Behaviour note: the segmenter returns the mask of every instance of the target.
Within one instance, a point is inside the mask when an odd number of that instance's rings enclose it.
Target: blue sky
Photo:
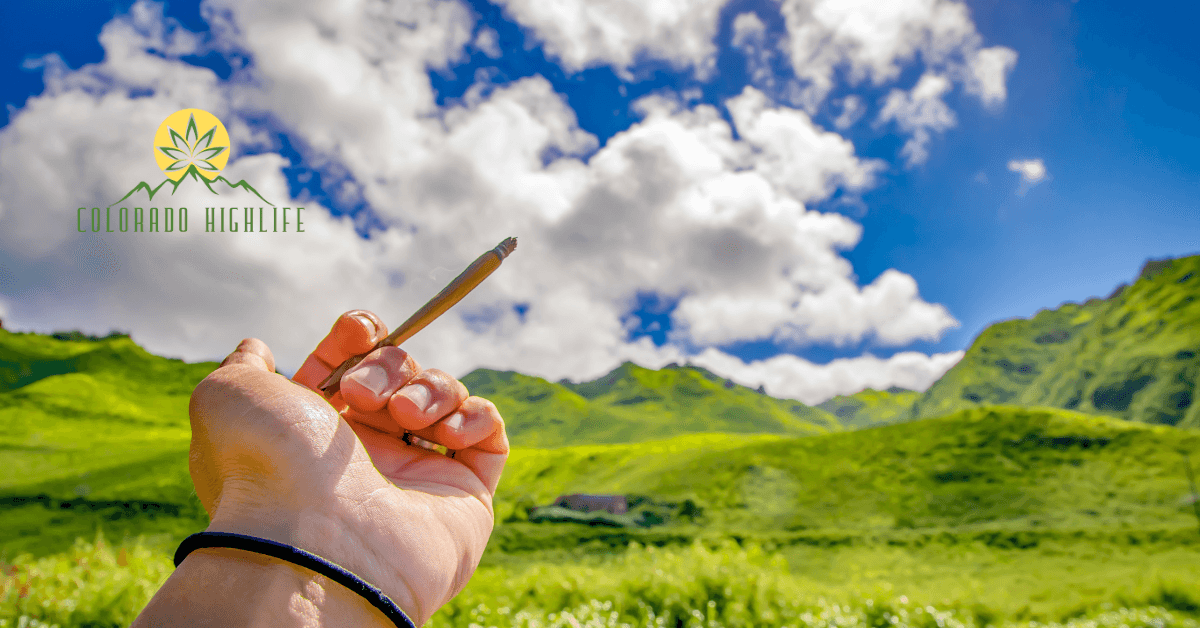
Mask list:
[[[926,69],[921,62],[905,63],[896,79],[877,86],[849,80],[842,66],[830,94],[811,113],[816,125],[834,130],[841,98],[854,93],[867,106],[862,122],[840,131],[861,158],[882,161],[875,184],[859,191],[840,190],[807,204],[810,209],[841,214],[863,227],[859,243],[843,254],[862,289],[890,268],[915,278],[923,301],[944,306],[961,326],[945,329],[938,341],[916,339],[894,347],[868,335],[858,341],[788,343],[767,337],[706,344],[675,339],[693,353],[711,345],[747,363],[790,352],[818,365],[868,353],[884,359],[904,350],[932,354],[962,350],[989,323],[1111,292],[1117,284],[1131,280],[1145,259],[1200,253],[1200,82],[1197,69],[1200,47],[1192,32],[1197,10],[1180,3],[1172,10],[1130,10],[1126,4],[1089,1],[969,1],[965,3],[984,46],[1004,46],[1019,55],[1006,81],[1007,97],[995,108],[957,87],[944,96],[956,123],[931,133],[925,162],[909,166],[900,154],[908,135],[891,122],[872,123],[889,92],[913,87]],[[727,122],[733,121],[725,102],[755,84],[778,103],[787,96],[752,79],[747,53],[733,46],[735,17],[751,12],[763,23],[768,43],[788,36],[779,4],[770,0],[733,0],[719,9],[714,72],[706,76],[644,54],[624,72],[614,63],[573,72],[548,46],[536,26],[519,23],[512,10],[481,0],[471,0],[475,35],[488,28],[498,32],[499,58],[476,45],[447,67],[427,71],[439,107],[462,106],[470,87],[490,84],[499,88],[529,76],[543,76],[597,142],[580,156],[584,161],[642,119],[633,104],[648,94],[697,93],[691,102],[714,105]],[[7,105],[0,122],[4,127],[45,85],[30,61],[55,52],[73,69],[103,61],[104,51],[96,39],[105,23],[128,11],[132,2],[76,2],[43,0],[0,5],[0,99]],[[270,139],[256,150],[281,154],[289,163],[282,171],[292,196],[315,199],[336,215],[357,215],[360,236],[366,238],[389,222],[361,195],[336,192],[346,181],[357,182],[351,169],[319,159],[302,132],[262,121]],[[675,295],[644,289],[622,315],[631,341],[646,335],[659,346],[670,343]],[[223,81],[243,65],[255,66],[253,53],[227,51],[183,56],[180,62],[212,68]],[[166,1],[164,14],[204,37],[210,29],[197,2]],[[1024,191],[1009,161],[1042,159],[1047,177]],[[785,55],[777,54],[766,64],[777,86],[797,78]]]

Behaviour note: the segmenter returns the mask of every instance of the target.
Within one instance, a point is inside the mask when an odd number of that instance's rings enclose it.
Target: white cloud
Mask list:
[[[966,84],[966,89],[989,106],[998,106],[1006,99],[1005,78],[1016,62],[1016,52],[998,45],[985,49],[965,4],[954,0],[898,0],[882,3],[860,0],[782,0],[780,7],[788,31],[780,43],[789,54],[794,71],[804,84],[794,96],[796,103],[813,113],[833,87],[836,68],[848,67],[852,84],[868,80],[879,86],[898,77],[902,68],[919,55],[928,67]],[[716,49],[713,43],[723,2],[716,0],[564,0],[556,2],[529,0],[505,0],[506,11],[546,43],[547,51],[572,72],[607,64],[626,77],[641,56],[668,61],[678,69],[695,68],[700,77],[708,76],[714,66]],[[771,71],[760,57],[769,56],[775,46],[765,43],[765,25],[754,12],[744,12],[734,17],[732,46],[753,52],[751,75]],[[774,80],[758,75],[754,83],[764,87]]]
[[[834,120],[834,126],[840,130],[845,130],[851,127],[862,117],[866,110],[866,108],[861,98],[855,95],[851,95],[844,98],[841,103],[842,110],[838,117]]]
[[[1020,174],[1020,185],[1017,192],[1020,196],[1026,193],[1029,189],[1047,179],[1048,173],[1044,164],[1043,159],[1016,160],[1012,160],[1008,162],[1008,170]]]
[[[1007,164],[1010,171],[1019,173],[1023,182],[1031,184],[1035,184],[1041,181],[1045,178],[1047,173],[1044,163],[1042,159],[1032,159],[1028,160],[1012,160]]]
[[[981,41],[965,4],[951,0],[898,0],[882,3],[865,0],[783,0],[781,9],[789,31],[791,58],[795,72],[810,84],[810,108],[816,106],[833,87],[835,68],[848,65],[852,82],[870,81],[877,86],[898,78],[901,69],[919,55],[929,68],[966,79],[968,73],[979,82],[979,93],[986,98],[1003,97],[1003,92],[996,89],[997,67],[1011,67],[1003,48],[996,47],[981,51]],[[970,59],[973,71],[963,67],[960,59]]]
[[[737,97],[727,102],[727,106],[741,136],[760,152],[755,168],[767,179],[801,201],[825,199],[839,186],[852,190],[860,190],[873,185],[876,173],[884,167],[878,162],[858,160],[853,144],[836,133],[824,131],[803,111],[784,107],[771,107],[761,91],[748,87]]]
[[[904,130],[911,136],[901,153],[910,167],[925,162],[932,135],[953,125],[953,113],[940,98],[956,82],[990,109],[1002,107],[1007,95],[1006,79],[1015,65],[1018,53],[1001,45],[985,48],[965,3],[955,0],[893,0],[883,3],[866,0],[781,0],[779,5],[787,28],[776,43],[768,41],[765,25],[755,12],[742,12],[733,19],[731,44],[745,53],[750,83],[778,99],[815,114],[832,90],[839,68],[847,71],[851,86],[867,81],[877,86],[897,80],[902,69],[919,59],[927,68],[927,76],[946,83],[935,99],[919,99],[920,83],[909,98],[937,110],[941,123],[915,125]],[[565,0],[549,2],[506,0],[506,8],[519,22],[531,28],[570,72],[607,64],[627,79],[640,56],[666,60],[679,69],[694,67],[701,78],[709,76],[714,67],[716,50],[713,44],[721,2],[714,0],[655,0],[637,3],[630,0]],[[797,80],[776,81],[774,59],[779,50],[788,56]],[[849,128],[861,113],[856,100],[845,100],[843,114],[834,122],[837,129]]]
[[[484,27],[479,30],[473,43],[475,47],[491,58],[498,58],[502,56],[502,51],[499,45],[499,38],[498,33],[493,29],[488,27]]]
[[[704,344],[722,344],[744,339],[772,339],[804,345],[818,340],[839,345],[857,343],[869,335],[882,345],[901,346],[917,340],[938,340],[945,331],[958,326],[958,322],[940,305],[926,303],[918,296],[916,282],[910,276],[890,269],[860,291],[848,277],[830,274],[820,277],[824,285],[814,286],[799,282],[792,284],[780,282],[770,294],[751,295],[713,291],[701,296],[689,296],[679,303],[679,314],[692,338]]]
[[[765,360],[746,363],[735,357],[711,349],[691,358],[690,362],[726,376],[740,384],[752,387],[763,385],[767,393],[776,397],[797,399],[806,404],[815,405],[838,395],[852,394],[868,388],[883,390],[895,386],[923,392],[962,358],[964,352],[960,351],[930,355],[913,352],[898,353],[887,359],[881,359],[868,354],[860,357],[835,360],[825,365],[818,365],[792,355],[781,355]]]
[[[954,82],[965,84],[966,92],[976,96],[989,108],[999,108],[1006,98],[1006,78],[1018,58],[1013,50],[999,46],[984,48],[965,4],[952,0],[892,0],[884,3],[867,0],[782,0],[781,8],[788,30],[788,44],[793,71],[805,83],[793,100],[808,111],[816,111],[833,88],[837,69],[847,69],[851,85],[868,81],[877,87],[898,79],[901,70],[919,57],[927,71],[909,94],[894,89],[886,101],[879,120],[895,119],[910,137],[900,152],[909,167],[924,163],[928,157],[928,146],[934,134],[955,125],[955,116],[942,99]],[[838,128],[849,128],[849,118],[839,118]]]
[[[949,80],[942,76],[926,72],[911,91],[892,90],[886,98],[878,118],[878,123],[893,121],[904,131],[912,135],[900,150],[909,168],[923,163],[928,159],[928,146],[934,132],[941,132],[956,125],[956,116],[942,99],[951,86]]]
[[[979,50],[971,56],[969,64],[969,77],[966,83],[967,92],[976,95],[989,107],[997,107],[1005,101],[1007,94],[1006,81],[1009,73],[1015,66],[1018,54],[1010,49],[998,46]]]
[[[752,12],[738,14],[733,23],[733,36],[731,42],[732,46],[739,48],[755,45],[761,46],[766,33],[766,27],[759,17]]]
[[[554,379],[595,377],[626,359],[653,366],[686,359],[676,346],[655,347],[647,338],[629,343],[621,319],[640,290],[681,297],[675,332],[710,342],[776,336],[798,342],[845,343],[868,337],[888,345],[937,336],[956,323],[942,307],[921,300],[913,278],[892,270],[860,289],[840,252],[858,243],[862,228],[844,216],[806,210],[804,203],[825,200],[839,188],[855,191],[871,186],[879,164],[859,159],[848,140],[820,128],[802,111],[772,104],[753,87],[728,102],[740,140],[715,108],[654,97],[639,102],[645,118],[600,146],[578,127],[573,112],[543,77],[530,77],[488,92],[472,90],[453,108],[438,110],[425,69],[453,62],[471,42],[471,15],[460,5],[448,2],[371,5],[359,12],[281,2],[225,5],[239,29],[219,29],[219,46],[242,47],[255,57],[252,73],[222,84],[210,71],[144,52],[182,34],[122,17],[105,27],[106,61],[76,70],[57,67],[45,94],[30,101],[0,133],[0,265],[14,277],[2,290],[12,324],[27,329],[129,330],[152,351],[191,359],[218,358],[244,336],[260,336],[274,349],[282,370],[294,369],[339,313],[352,308],[372,309],[394,324],[404,319],[465,264],[507,235],[521,238],[517,252],[470,297],[407,344],[420,361],[460,375],[478,366],[509,368]],[[313,152],[309,162],[343,170],[388,229],[361,240],[349,218],[336,219],[314,203],[307,204],[304,234],[203,234],[202,210],[214,197],[183,191],[169,202],[193,208],[188,234],[81,234],[73,231],[75,209],[115,201],[137,181],[160,179],[146,143],[166,114],[185,107],[205,108],[224,120],[236,142],[262,136],[246,120],[266,114]],[[292,206],[279,155],[269,153],[232,159],[226,174],[246,179],[275,204]],[[843,392],[856,381],[875,386],[909,385],[914,367],[871,367],[854,376],[839,362],[802,371],[814,381],[835,381],[819,390]],[[800,361],[784,357],[744,367],[791,375]],[[514,303],[529,303],[523,322],[511,309]],[[922,372],[944,364],[934,355]]]
[[[591,67],[610,65],[626,76],[640,54],[669,62],[678,69],[694,68],[699,76],[707,76],[714,66],[716,49],[713,41],[723,0],[571,0],[560,2],[546,2],[539,0],[503,0],[507,11],[519,22],[531,28],[546,45],[547,53],[558,59],[570,73]]]
[[[766,26],[754,12],[748,12],[737,15],[733,23],[733,35],[730,44],[745,55],[750,84],[774,91],[775,75],[772,62],[776,55],[776,51],[773,46],[768,45]]]

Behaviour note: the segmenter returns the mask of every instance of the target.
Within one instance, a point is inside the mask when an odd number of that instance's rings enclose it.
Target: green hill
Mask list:
[[[516,451],[502,488],[508,516],[566,493],[620,491],[668,502],[691,499],[707,512],[707,528],[757,528],[798,531],[833,527],[869,529],[953,526],[990,522],[1034,527],[1090,524],[1148,525],[1184,516],[1174,439],[1194,439],[1195,432],[1148,428],[1141,422],[1196,428],[1200,419],[1192,400],[1199,369],[1200,262],[1200,256],[1148,264],[1137,282],[1110,297],[1039,312],[1033,319],[1001,322],[982,332],[962,361],[925,393],[869,390],[829,400],[817,408],[765,395],[692,366],[669,366],[656,372],[627,363],[593,382],[553,382],[516,373],[480,369],[463,378],[471,392],[492,399],[503,412]],[[149,354],[122,334],[97,339],[69,333],[56,337],[0,331],[0,541],[5,550],[63,546],[101,526],[115,534],[146,532],[174,535],[206,520],[187,475],[188,396],[215,363],[190,364]],[[1155,446],[1115,447],[1129,439]],[[1133,421],[1128,424],[1097,416],[1106,414]],[[1075,410],[1020,409],[1014,406],[1067,408]]]
[[[573,444],[637,442],[691,433],[810,435],[842,429],[832,414],[796,401],[776,399],[717,376],[701,368],[674,365],[655,371],[626,362],[605,376],[589,382],[574,384],[567,381],[556,383],[517,373],[478,369],[461,379],[472,393],[493,400],[504,417],[513,446],[555,447]]]
[[[884,391],[869,389],[847,396],[838,396],[815,406],[834,415],[842,425],[854,429],[901,422],[913,419],[912,406],[923,396],[920,392],[894,387]]]
[[[1200,256],[1147,264],[1137,282],[1109,296],[990,326],[977,338],[963,360],[926,392],[865,390],[811,407],[740,386],[698,367],[673,365],[655,372],[627,363],[593,382],[552,382],[520,374],[479,369],[463,379],[472,393],[490,398],[502,409],[514,447],[496,496],[497,525],[481,570],[490,608],[510,607],[495,584],[518,582],[539,608],[567,608],[545,584],[580,590],[613,572],[661,581],[654,568],[605,565],[581,577],[580,565],[613,556],[613,547],[699,543],[666,568],[675,583],[695,580],[695,555],[727,538],[779,551],[807,591],[845,600],[867,600],[861,626],[891,622],[871,603],[904,590],[916,600],[957,605],[981,627],[999,618],[1075,617],[1109,603],[1165,606],[1200,618],[1196,553],[1200,544],[1183,460],[1200,465],[1200,429],[1194,398],[1200,354]],[[209,524],[188,477],[188,397],[215,363],[190,364],[149,354],[126,336],[40,335],[0,331],[0,568],[20,554],[54,555],[101,530],[111,543],[146,534],[165,579],[171,551],[183,538]],[[598,527],[570,522],[569,513],[533,509],[572,492],[634,496],[631,511]],[[696,599],[754,605],[750,596],[727,600],[733,582],[761,591],[753,577],[733,572],[709,583]],[[54,594],[36,589],[27,598],[11,585],[0,615]],[[647,595],[641,579],[632,584],[612,595],[640,600]],[[60,571],[53,578],[79,592],[91,586]],[[95,567],[63,554],[52,560],[86,569]],[[113,561],[103,572],[122,577],[129,569]],[[150,595],[120,598],[133,609]]]
[[[976,339],[962,360],[933,385],[914,407],[917,417],[937,416],[979,405],[1005,404],[1049,406],[1114,416],[1134,421],[1200,428],[1200,405],[1193,404],[1200,363],[1200,255],[1177,259],[1148,262],[1133,285],[1120,288],[1110,297],[1038,312],[1033,318],[1007,321],[990,326]]]
[[[191,430],[187,413],[188,400],[195,385],[217,365],[213,363],[190,364],[149,354],[123,334],[93,340],[77,334],[60,334],[65,340],[37,334],[11,333],[0,329],[0,466],[0,546],[9,551],[36,547],[69,546],[80,533],[88,537],[99,522],[119,538],[123,532],[171,532],[192,527],[192,521],[204,514],[190,488],[186,459]]]
[[[691,434],[638,443],[514,449],[497,494],[497,545],[507,552],[574,546],[593,537],[629,540],[757,535],[784,543],[802,539],[902,538],[914,531],[1008,543],[1013,535],[1118,534],[1196,534],[1180,451],[1200,462],[1200,433],[1046,408],[990,407],[964,410],[947,417],[806,437],[774,435]],[[69,547],[76,536],[90,537],[99,526],[111,540],[138,533],[165,535],[164,547],[207,524],[187,474],[187,427],[170,424],[186,417],[186,403],[178,404],[167,419],[147,413],[148,406],[115,396],[121,414],[81,408],[70,418],[38,413],[25,429],[43,435],[33,444],[12,445],[15,436],[6,435],[0,457],[2,468],[18,470],[0,485],[0,545],[7,552],[47,553]],[[701,515],[645,530],[617,530],[566,524],[524,522],[527,510],[569,493],[637,494],[661,502],[694,502]],[[87,381],[75,374],[65,376],[64,387]],[[99,435],[93,439],[77,438],[81,426]],[[8,426],[14,417],[7,407],[0,415]],[[48,459],[32,465],[30,455]]]
[[[572,444],[634,442],[685,433],[765,433],[799,435],[860,428],[944,415],[968,408],[1002,404],[1054,407],[1148,423],[1200,427],[1200,405],[1193,404],[1200,368],[1200,255],[1183,258],[1147,262],[1135,284],[1118,289],[1111,297],[1039,311],[1033,318],[999,322],[984,330],[956,366],[923,393],[899,389],[885,391],[865,390],[811,407],[794,400],[775,399],[722,378],[700,367],[671,365],[657,372],[627,363],[593,382],[552,382],[515,373],[480,369],[463,378],[471,392],[494,400],[507,420],[514,445],[552,447]]]
[[[567,607],[548,585],[583,589],[600,577],[653,578],[654,569],[692,581],[697,546],[714,547],[729,538],[778,550],[769,568],[710,581],[698,597],[748,605],[750,599],[728,587],[789,565],[802,590],[839,600],[888,599],[892,585],[918,601],[963,608],[964,617],[1071,617],[1114,600],[1190,611],[1195,600],[1197,536],[1181,454],[1200,462],[1200,432],[1048,408],[977,407],[943,417],[848,431],[802,431],[807,435],[694,433],[638,442],[513,449],[496,497],[497,524],[472,595],[499,595],[496,583],[517,582],[539,608]],[[0,563],[18,562],[36,572],[19,554],[49,557],[61,570],[37,577],[29,598],[6,597],[0,614],[58,604],[58,599],[101,596],[93,610],[120,603],[132,614],[170,571],[170,554],[183,538],[209,524],[188,477],[188,394],[215,363],[188,364],[148,354],[125,337],[78,341],[0,332],[0,372],[13,375],[0,397]],[[628,437],[620,430],[667,429],[671,411],[685,418],[686,427],[738,427],[703,409],[745,406],[758,413],[755,419],[782,429],[795,419],[788,405],[688,366],[649,371],[627,365],[594,382],[563,385],[512,373],[476,372],[472,392],[493,386],[498,403],[524,404],[528,412],[505,410],[510,426],[527,441]],[[611,493],[642,497],[626,519],[647,519],[644,504],[659,504],[660,525],[615,527],[527,519],[530,509],[571,493]],[[855,408],[847,423],[900,419],[907,391],[866,391],[835,401]],[[132,550],[126,567],[111,553],[106,564],[63,551],[101,531],[114,544],[146,534],[148,550]],[[120,592],[132,567],[147,556],[158,562],[149,588],[137,595],[104,598],[96,576]],[[679,547],[654,548],[662,557],[683,551],[680,560],[658,567],[599,563],[636,544]],[[646,598],[642,584],[602,586],[589,596]],[[462,603],[473,609],[481,598],[467,596]],[[486,598],[493,609],[513,602]],[[59,625],[128,625],[63,622]]]
[[[521,450],[513,455],[497,496],[503,504],[550,503],[557,495],[575,493],[629,493],[676,501],[692,499],[705,510],[705,524],[722,529],[794,531],[812,529],[877,530],[995,525],[1024,528],[1083,528],[1113,524],[1136,528],[1195,525],[1181,450],[1200,461],[1200,433],[1052,409],[1003,407],[970,408],[945,417],[812,437],[696,435],[636,444],[579,446],[550,450]]]

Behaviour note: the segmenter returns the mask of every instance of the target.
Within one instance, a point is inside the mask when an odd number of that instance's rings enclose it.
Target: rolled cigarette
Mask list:
[[[363,360],[369,353],[383,346],[398,346],[437,318],[462,299],[500,266],[502,262],[517,246],[517,239],[510,236],[494,248],[481,255],[456,278],[390,334],[365,353],[350,357],[337,368],[318,386],[327,398],[340,390],[340,379],[345,373]]]

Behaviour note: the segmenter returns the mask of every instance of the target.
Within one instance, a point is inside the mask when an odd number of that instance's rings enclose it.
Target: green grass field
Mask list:
[[[1200,541],[1178,450],[1200,459],[1200,433],[1052,410],[998,407],[968,410],[945,418],[811,437],[696,434],[643,443],[515,450],[498,494],[496,530],[480,570],[466,591],[437,615],[430,625],[573,625],[565,616],[587,625],[844,625],[856,621],[875,625],[964,626],[1033,621],[1046,624],[1082,618],[1119,625],[1192,625],[1200,616]],[[95,491],[86,501],[69,495],[81,476],[16,486],[21,493],[67,494],[76,506],[29,504],[1,509],[6,578],[0,593],[0,617],[16,623],[22,615],[63,626],[125,626],[171,571],[169,556],[179,539],[207,524],[202,511],[81,506],[150,495],[160,504],[194,503],[183,448],[164,443],[163,454],[89,473]],[[560,493],[636,492],[664,500],[690,498],[704,509],[698,519],[649,528],[599,528],[573,524],[534,524],[522,520],[521,505],[547,503]],[[96,539],[97,528],[111,541],[96,548],[75,538]],[[42,534],[19,534],[42,525]]]
[[[698,542],[665,548],[635,544],[614,552],[584,545],[568,551],[509,556],[492,551],[466,589],[431,619],[428,626],[698,626],[849,626],[941,628],[998,625],[1038,628],[1043,625],[1153,627],[1198,626],[1200,565],[1195,544],[1044,543],[1036,549],[997,549],[978,543],[931,543],[918,548],[874,544],[833,547],[739,545],[727,540],[715,545]],[[9,567],[0,594],[0,626],[126,626],[172,570],[168,555],[139,544],[114,548],[102,542],[78,542],[72,550]]]
[[[863,391],[815,407],[767,396],[688,365],[652,371],[628,364],[591,383],[551,382],[519,374],[480,370],[465,378],[472,391],[494,398],[511,428],[515,448],[497,493],[495,530],[479,570],[466,590],[430,620],[431,626],[643,626],[664,627],[773,626],[966,628],[987,626],[1200,627],[1200,532],[1184,467],[1185,454],[1200,467],[1200,437],[1191,400],[1200,349],[1188,325],[1200,316],[1193,304],[1199,257],[1157,267],[1113,299],[1042,312],[1032,320],[1002,323],[985,330],[961,364],[926,393]],[[170,556],[181,539],[209,523],[187,476],[188,396],[215,363],[190,364],[150,355],[126,337],[56,337],[0,332],[0,628],[126,626],[172,571]],[[646,497],[657,519],[635,510],[610,522],[654,521],[650,527],[530,522],[527,513],[569,493],[615,493]]]

